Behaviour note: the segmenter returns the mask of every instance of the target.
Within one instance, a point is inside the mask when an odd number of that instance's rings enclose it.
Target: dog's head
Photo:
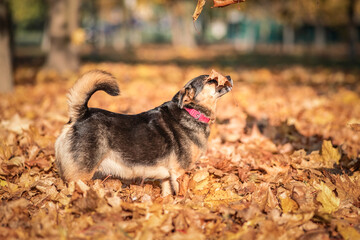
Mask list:
[[[230,76],[226,76],[227,79],[226,84],[222,85],[217,79],[209,79],[209,75],[201,75],[191,80],[176,94],[174,98],[178,103],[179,108],[182,108],[187,105],[194,106],[199,106],[208,110],[211,112],[214,112],[216,105],[217,99],[229,92],[232,88],[233,82]]]

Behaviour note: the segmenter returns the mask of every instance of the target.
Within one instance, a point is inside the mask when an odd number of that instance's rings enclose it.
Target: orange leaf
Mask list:
[[[229,5],[238,3],[243,2],[245,2],[245,0],[215,0],[213,1],[214,3],[213,7],[225,7]]]
[[[206,81],[214,80],[217,81],[219,86],[223,86],[227,85],[231,87],[231,84],[227,78],[213,69],[212,70],[209,76]]]

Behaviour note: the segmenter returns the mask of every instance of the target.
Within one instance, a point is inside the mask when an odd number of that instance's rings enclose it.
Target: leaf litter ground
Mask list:
[[[66,93],[78,76],[71,76],[68,81],[62,81],[51,75],[46,82],[42,73],[37,74],[37,85],[18,85],[14,94],[1,96],[0,107],[0,223],[0,239],[31,239],[35,238],[62,239],[274,239],[360,239],[360,178],[359,169],[360,133],[357,126],[360,122],[360,100],[359,73],[322,68],[308,69],[299,66],[276,70],[262,69],[237,70],[233,68],[217,69],[222,73],[233,76],[234,88],[232,92],[219,101],[217,119],[212,128],[207,154],[197,162],[196,167],[177,180],[181,183],[180,195],[161,198],[159,181],[123,181],[118,179],[94,180],[89,183],[79,182],[64,183],[59,177],[54,161],[54,142],[67,118]],[[148,110],[170,99],[186,81],[210,70],[198,67],[180,67],[173,65],[131,65],[111,63],[82,65],[81,72],[96,68],[109,71],[118,78],[122,94],[117,99],[97,92],[90,102],[91,106],[130,114]]]

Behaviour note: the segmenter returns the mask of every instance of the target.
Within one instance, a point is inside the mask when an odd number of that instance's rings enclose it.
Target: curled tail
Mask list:
[[[98,90],[102,90],[112,96],[117,96],[120,92],[118,85],[114,76],[107,72],[98,70],[94,70],[84,74],[75,84],[70,90],[68,96],[69,113],[70,121],[75,121],[83,116],[88,110],[87,104],[91,96]]]

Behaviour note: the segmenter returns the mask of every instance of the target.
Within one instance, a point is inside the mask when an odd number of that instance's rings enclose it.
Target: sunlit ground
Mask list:
[[[354,239],[359,238],[360,206],[360,178],[359,171],[360,133],[356,123],[360,123],[360,100],[359,69],[353,68],[331,67],[324,65],[314,67],[298,65],[244,67],[240,64],[190,65],[160,64],[86,63],[81,67],[80,74],[95,68],[108,71],[118,78],[122,96],[112,98],[101,92],[95,94],[90,102],[91,106],[128,114],[137,113],[151,109],[170,99],[187,81],[201,74],[208,74],[213,66],[224,75],[230,75],[234,81],[233,91],[219,100],[217,110],[217,121],[213,124],[207,153],[192,170],[180,179],[183,190],[180,196],[161,197],[158,183],[148,182],[142,186],[138,184],[122,184],[119,179],[96,180],[87,185],[83,183],[65,183],[59,178],[54,161],[54,142],[67,118],[66,94],[79,75],[71,75],[66,81],[20,66],[16,73],[17,81],[32,84],[18,84],[13,94],[1,95],[0,108],[0,223],[0,236],[7,238],[53,237],[124,239],[178,239],[185,236],[194,239],[278,238],[291,239],[301,237],[337,238]]]

